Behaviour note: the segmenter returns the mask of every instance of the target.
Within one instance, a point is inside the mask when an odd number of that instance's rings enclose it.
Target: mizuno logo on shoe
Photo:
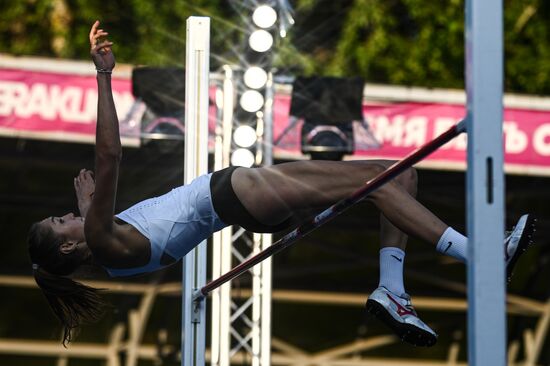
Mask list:
[[[414,310],[409,310],[407,309],[403,306],[391,296],[388,294],[385,295],[397,306],[397,312],[399,316],[411,315],[416,316]]]
[[[400,258],[394,255],[391,255],[391,257],[392,257],[399,261],[400,262],[402,262],[402,258]]]

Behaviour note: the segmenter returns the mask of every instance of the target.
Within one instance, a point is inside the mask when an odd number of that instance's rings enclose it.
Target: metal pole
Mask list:
[[[186,54],[186,84],[185,107],[185,146],[184,183],[187,184],[200,175],[207,173],[208,169],[208,108],[210,19],[206,17],[189,17],[187,21]],[[182,345],[181,366],[205,366],[205,303],[198,303],[193,301],[193,292],[206,283],[206,241],[203,241],[185,257],[183,271],[182,312]]]
[[[229,352],[230,346],[230,326],[231,304],[230,284],[228,283],[219,288],[212,294],[211,327],[211,366],[228,366],[230,362]],[[218,88],[219,95],[218,118],[216,132],[216,142],[214,170],[217,171],[230,165],[231,136],[235,93],[233,79],[233,71],[229,65],[223,66],[224,76]],[[217,278],[231,269],[232,226],[229,226],[213,234],[213,263],[212,278]]]
[[[502,0],[466,0],[466,73],[468,124],[467,216],[468,248],[468,300],[469,304],[468,321],[468,359],[470,365],[479,366],[491,365],[498,366],[506,365],[505,269],[503,257],[504,225],[504,194],[502,120],[503,64],[503,7]]]
[[[417,149],[402,160],[396,163],[379,175],[371,180],[364,186],[356,191],[347,199],[341,201],[330,207],[312,219],[286,235],[271,246],[239,265],[217,279],[212,281],[195,293],[194,301],[199,302],[213,290],[243,273],[258,263],[293,244],[299,239],[338,215],[358,202],[362,200],[369,194],[433,152],[461,133],[465,131],[465,121],[463,120],[430,142]]]
[[[220,366],[220,359],[221,313],[221,303],[220,288],[212,293],[211,302],[211,354],[210,358],[211,366]],[[216,123],[215,134],[214,157],[214,172],[223,168],[223,137],[222,133],[223,127],[223,109],[224,103],[222,95],[223,95],[222,83],[216,86]],[[224,273],[221,269],[221,259],[222,233],[220,231],[213,233],[212,240],[212,278],[216,278]]]
[[[271,307],[272,299],[272,261],[270,257],[261,263],[261,306],[260,333],[259,337],[260,343],[260,353],[259,366],[269,366],[271,363],[271,315],[272,311]],[[266,103],[264,109],[264,134],[263,138],[264,156],[264,166],[268,166],[273,164],[273,107],[275,91],[272,72],[269,72],[266,88]],[[262,234],[261,249],[264,250],[272,245],[272,234]]]

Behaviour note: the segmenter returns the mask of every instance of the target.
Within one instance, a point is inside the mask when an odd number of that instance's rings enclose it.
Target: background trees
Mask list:
[[[436,87],[463,88],[464,50],[464,0],[451,0],[426,2],[421,0],[294,0],[296,26],[281,44],[277,65],[280,72],[333,75],[361,75],[369,82]],[[89,26],[94,19],[101,19],[117,45],[118,61],[135,64],[164,65],[184,64],[185,20],[189,15],[207,15],[212,17],[213,26],[212,39],[213,67],[238,59],[244,21],[231,5],[237,0],[157,1],[141,0],[88,1],[84,0],[11,0],[0,3],[0,52],[21,55],[35,55],[79,59],[86,59],[88,54],[87,35]],[[505,0],[505,21],[506,89],[511,92],[538,94],[550,94],[550,2],[542,0]]]

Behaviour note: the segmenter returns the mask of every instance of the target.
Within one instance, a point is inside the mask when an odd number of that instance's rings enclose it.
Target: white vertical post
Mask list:
[[[252,327],[251,331],[252,339],[251,366],[261,366],[261,341],[260,337],[262,313],[262,304],[264,299],[262,297],[262,267],[258,264],[251,269],[252,275],[252,296],[254,300],[252,304]],[[251,255],[255,255],[262,250],[262,234],[254,233],[253,236],[253,250]]]
[[[212,292],[211,299],[211,352],[210,361],[212,366],[220,366],[220,346],[219,342],[220,336],[220,290],[219,288]],[[221,129],[222,131],[222,126],[221,122],[223,117],[222,109],[219,105],[224,103],[221,99],[222,91],[219,84],[216,89],[216,95],[217,115],[214,154],[214,171],[220,170],[223,166],[222,148],[223,144]],[[222,238],[221,232],[218,231],[213,234],[212,239],[212,279],[218,278],[221,274],[221,256],[220,254]]]
[[[272,284],[272,258],[269,258],[261,263],[262,278],[261,299],[262,299],[261,306],[261,311],[260,338],[261,342],[260,351],[261,357],[260,362],[260,366],[271,366],[271,320]],[[272,234],[262,234],[262,251],[272,245]]]
[[[468,149],[467,200],[469,249],[468,256],[468,299],[469,303],[468,322],[468,354],[469,364],[475,366],[506,366],[505,274],[503,246],[504,234],[504,190],[503,167],[502,112],[503,74],[503,7],[502,0],[466,0],[466,76],[468,115]]]
[[[187,184],[200,175],[207,173],[208,169],[208,104],[210,19],[206,17],[189,17],[187,21],[186,54],[185,133],[185,148],[184,183]],[[206,242],[205,240],[185,257],[183,271],[183,278],[182,305],[183,309],[182,324],[182,345],[181,366],[204,366],[205,344],[205,299],[199,303],[193,303],[193,292],[203,286],[206,282]]]
[[[229,351],[230,347],[231,281],[212,292],[212,309],[211,366],[229,366],[230,362]],[[214,169],[216,171],[229,166],[231,145],[231,136],[234,102],[233,70],[226,64],[223,68],[224,72],[224,79],[220,90],[221,94],[218,116],[219,120],[217,125]],[[230,270],[231,266],[232,226],[229,226],[214,234],[213,253],[212,278],[216,279]]]
[[[261,309],[260,340],[261,344],[260,349],[260,366],[271,366],[271,332],[272,278],[272,259],[271,257],[260,263],[262,276],[261,281]],[[263,140],[264,164],[268,166],[273,164],[273,120],[274,86],[273,75],[269,71],[266,89],[266,101],[264,109],[264,119],[265,123]],[[262,234],[262,251],[272,245],[272,234]]]

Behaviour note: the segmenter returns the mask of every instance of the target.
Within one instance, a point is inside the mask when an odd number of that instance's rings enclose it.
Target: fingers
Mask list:
[[[89,37],[90,43],[93,47],[94,44],[94,40],[93,37],[95,34],[98,27],[100,23],[97,19],[92,26],[91,31],[90,29]]]
[[[74,182],[75,186],[80,184],[88,180],[89,180],[92,182],[94,182],[93,172],[89,170],[83,169],[81,169],[78,175],[74,178]]]
[[[98,44],[99,40],[99,38],[104,37],[108,35],[108,32],[106,32],[102,29],[98,29],[100,22],[96,20],[92,26],[92,27],[89,34],[89,39],[91,48],[92,48]]]
[[[98,44],[93,47],[92,48],[92,53],[105,53],[109,52],[111,48],[110,48],[113,44],[114,43],[109,41],[105,41],[103,42]]]
[[[81,177],[85,169],[81,169],[79,173],[74,179],[74,185],[77,189],[81,182]]]
[[[98,43],[98,39],[101,37],[107,36],[108,34],[109,33],[101,29],[100,29],[91,37],[92,39],[91,43],[93,47],[94,46]]]

